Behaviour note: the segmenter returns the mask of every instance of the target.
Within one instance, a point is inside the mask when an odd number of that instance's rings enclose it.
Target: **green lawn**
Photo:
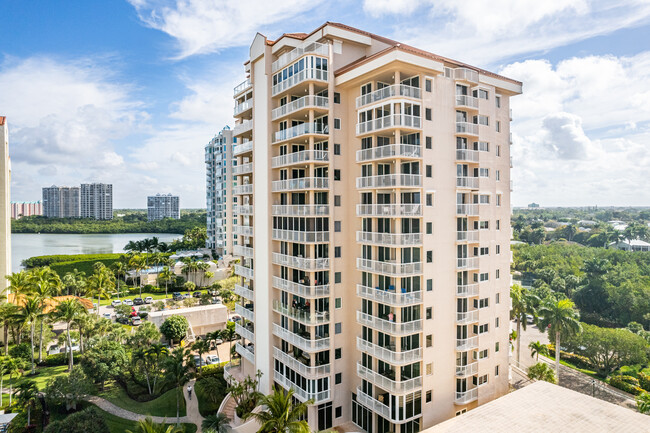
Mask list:
[[[39,390],[43,390],[47,384],[48,381],[52,378],[63,375],[67,373],[67,366],[57,366],[53,367],[36,367],[36,375],[33,376],[29,375],[30,371],[28,366],[23,376],[16,378],[14,375],[13,384],[26,380],[34,380]],[[5,375],[3,378],[3,386],[7,390],[12,382],[9,375]]]
[[[131,399],[119,385],[115,384],[106,387],[108,388],[98,395],[102,397],[119,407],[138,414],[165,417],[171,418],[176,416],[176,390],[172,389],[154,400],[146,402],[139,402]],[[180,416],[186,416],[185,400],[181,397],[180,404]]]
[[[217,403],[210,401],[207,396],[203,390],[201,381],[200,380],[196,382],[194,389],[196,397],[199,403],[199,411],[202,416],[205,417],[212,414],[215,414],[218,410],[222,400]]]
[[[598,374],[594,371],[577,367],[577,366],[570,362],[560,359],[560,364],[580,372],[585,374],[595,379],[597,379],[605,383],[605,379],[597,375]],[[555,360],[554,358],[546,357],[547,359],[553,363],[553,369],[555,364]],[[543,356],[545,355],[541,355],[539,356]]]

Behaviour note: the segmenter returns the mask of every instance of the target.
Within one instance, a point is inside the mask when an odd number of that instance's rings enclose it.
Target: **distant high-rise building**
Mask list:
[[[205,146],[206,177],[207,225],[207,236],[206,247],[213,249],[220,255],[232,254],[233,243],[237,236],[234,232],[233,224],[237,214],[243,213],[248,215],[252,210],[252,204],[246,200],[237,206],[237,200],[233,194],[233,186],[236,185],[235,176],[240,168],[247,168],[245,163],[240,167],[234,167],[233,141],[233,131],[227,126]],[[243,127],[252,128],[252,123],[238,127],[237,132]]]
[[[180,219],[180,215],[179,196],[175,196],[170,193],[166,195],[157,194],[154,196],[148,196],[147,201],[148,221],[153,221],[160,220],[165,218]]]
[[[11,274],[11,229],[10,206],[10,192],[11,170],[9,153],[8,132],[8,127],[6,117],[0,115],[0,294],[8,287],[8,282],[5,276]]]
[[[113,217],[113,193],[112,184],[94,183],[89,184],[81,184],[81,197],[80,214],[82,218],[90,218],[100,220],[111,220]]]
[[[11,219],[18,219],[22,217],[31,216],[38,216],[42,215],[42,204],[39,200],[34,202],[11,202]]]
[[[50,218],[80,218],[80,187],[61,187],[54,185],[50,187],[44,187],[42,190],[42,200],[43,216]]]

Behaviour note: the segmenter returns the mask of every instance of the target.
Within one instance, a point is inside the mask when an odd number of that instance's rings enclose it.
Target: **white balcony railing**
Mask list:
[[[402,394],[413,391],[422,387],[422,377],[418,377],[410,379],[398,381],[393,380],[364,366],[357,362],[357,373],[360,378],[364,379],[393,394]]]
[[[321,177],[308,177],[302,178],[272,181],[272,192],[291,191],[299,190],[322,189],[329,189],[329,178]]]
[[[421,146],[405,144],[390,144],[387,145],[370,148],[357,151],[356,156],[356,162],[362,162],[379,159],[394,158],[422,158]]]
[[[310,366],[306,365],[301,361],[297,359],[289,353],[286,353],[274,346],[273,351],[274,358],[283,363],[290,368],[308,379],[321,377],[330,373],[330,364],[327,364],[319,366]]]
[[[478,348],[478,336],[473,336],[475,337],[471,337],[462,339],[457,339],[456,342],[456,350],[462,352],[472,350]]]
[[[324,243],[329,242],[329,231],[303,231],[291,230],[273,229],[272,234],[273,240],[285,241],[303,243]]]
[[[456,315],[456,320],[457,324],[463,324],[474,323],[478,321],[478,310],[473,310],[475,311],[461,312],[457,312]]]
[[[285,66],[304,55],[313,54],[324,56],[329,56],[329,50],[328,45],[316,42],[312,42],[294,49],[279,56],[277,60],[272,63],[272,72],[276,72]]]
[[[242,185],[238,185],[232,188],[234,196],[235,195],[245,195],[252,194],[253,192],[253,184],[246,184]]]
[[[243,257],[249,258],[253,258],[253,248],[251,247],[247,247],[240,245],[235,245],[233,248],[233,255]]]
[[[400,127],[412,129],[421,129],[421,118],[418,116],[403,114],[394,114],[359,123],[356,124],[356,134],[358,135],[365,134],[388,128],[398,128]]]
[[[254,300],[254,291],[247,287],[243,286],[239,284],[235,284],[234,289],[234,293],[241,297],[251,300]]]
[[[254,209],[252,205],[235,205],[237,206],[233,206],[233,213],[241,215],[253,215],[253,213]]]
[[[478,390],[479,389],[475,388],[464,392],[456,392],[455,395],[455,403],[460,405],[461,404],[467,404],[473,401],[478,399]]]
[[[357,392],[356,397],[358,402],[365,407],[369,409],[374,413],[381,415],[384,419],[393,420],[391,414],[391,410],[389,406],[388,406],[362,391],[361,388],[357,388]]]
[[[249,279],[254,279],[254,273],[253,269],[239,265],[235,265],[235,274]]]
[[[329,268],[330,263],[328,258],[305,258],[274,252],[272,255],[272,260],[274,264],[295,268],[307,271],[325,270]]]
[[[243,102],[236,105],[235,104],[234,111],[234,116],[236,116],[250,109],[252,109],[253,105],[253,99],[250,99]]]
[[[457,258],[457,269],[477,269],[479,268],[479,264],[478,257],[468,257],[466,258]]]
[[[274,370],[274,381],[287,390],[293,390],[296,398],[301,401],[304,402],[311,400],[316,404],[330,399],[330,390],[309,392],[301,388],[279,372]]]
[[[357,258],[357,268],[360,270],[383,274],[398,277],[422,274],[422,262],[408,263],[399,263],[385,262],[361,258]]]
[[[463,377],[464,377],[476,374],[478,371],[478,362],[474,362],[472,363],[467,365],[461,366],[463,365],[457,365],[456,368],[456,376]]]
[[[422,244],[422,233],[402,233],[398,234],[388,233],[371,232],[357,231],[356,238],[357,242],[375,245],[396,246],[409,246]]]
[[[247,320],[251,322],[254,322],[254,312],[251,310],[246,308],[241,305],[237,304],[235,304],[235,312]]]
[[[233,129],[233,136],[236,136],[252,130],[253,126],[253,120],[248,119],[250,120],[245,120],[241,123],[235,125]]]
[[[273,276],[273,286],[281,290],[303,297],[307,298],[326,297],[330,295],[330,288],[329,284],[312,286],[298,283],[275,276]]]
[[[419,88],[401,84],[395,84],[376,90],[368,94],[362,95],[356,98],[356,109],[366,105],[384,100],[393,97],[405,97],[417,99],[421,99],[421,89]]]
[[[465,188],[478,189],[479,187],[479,178],[477,177],[459,176],[457,178],[457,187],[460,188]]]
[[[325,216],[329,215],[329,205],[272,205],[272,216]]]
[[[404,365],[419,361],[422,359],[422,348],[399,352],[396,352],[392,347],[382,347],[366,341],[360,337],[357,337],[357,349],[363,352],[365,352],[381,360],[394,365]]]
[[[306,81],[315,81],[328,82],[328,71],[314,68],[307,68],[288,78],[280,82],[272,87],[272,97],[295,86]]]
[[[362,216],[391,217],[403,217],[422,216],[422,204],[359,204],[357,207],[357,216],[364,217]]]
[[[466,95],[456,95],[456,107],[469,108],[478,109],[479,105],[479,103],[478,98],[472,96]]]
[[[239,343],[236,343],[235,348],[236,352],[242,356],[244,358],[254,365],[255,363],[255,359],[254,352],[243,346]]]
[[[273,334],[278,337],[286,341],[304,351],[310,353],[321,351],[329,348],[330,344],[330,338],[325,338],[307,339],[284,328],[275,322],[273,325]]]
[[[357,188],[384,188],[407,187],[422,187],[422,175],[406,174],[385,174],[387,175],[382,175],[359,177],[356,179]]]
[[[274,157],[272,159],[272,168],[275,168],[299,163],[314,162],[329,162],[329,151],[309,150],[304,150]]]
[[[254,230],[252,226],[238,225],[234,225],[232,228],[233,233],[238,235],[245,236],[249,237],[254,235]]]
[[[282,130],[274,132],[274,142],[278,142],[298,137],[305,135],[312,134],[326,135],[329,133],[329,129],[328,125],[319,123],[304,123]]]
[[[237,334],[246,339],[252,342],[254,342],[255,341],[254,337],[254,333],[249,329],[237,323],[235,323],[235,330]]]
[[[478,136],[478,124],[471,123],[467,122],[458,122],[457,120],[456,125],[456,133],[459,134]]]
[[[248,78],[234,88],[234,96],[236,96],[239,94],[252,87],[252,83],[250,79],[251,78]]]
[[[456,294],[456,296],[461,297],[469,297],[478,296],[479,292],[479,286],[478,282],[473,284],[457,285]]]
[[[237,156],[251,151],[253,150],[253,141],[248,141],[235,145],[233,148],[233,156]]]
[[[466,68],[454,68],[454,78],[457,80],[462,80],[467,81],[473,83],[478,83],[479,79],[479,74],[477,71]]]
[[[251,163],[244,163],[246,164],[237,165],[233,167],[233,175],[237,176],[238,175],[250,174],[253,170],[253,164]]]
[[[479,214],[479,205],[477,204],[458,204],[456,205],[457,211],[457,215],[476,216],[480,215]]]
[[[479,240],[479,231],[477,230],[469,230],[467,231],[457,231],[457,241],[478,242]]]
[[[456,152],[456,160],[460,161],[473,162],[478,162],[479,160],[479,152],[474,150],[464,149],[457,149]]]
[[[295,308],[284,304],[279,300],[275,299],[273,303],[273,310],[283,315],[290,317],[295,320],[307,325],[314,325],[328,323],[330,319],[329,312],[326,311],[322,312],[316,311],[312,312],[308,309]]]
[[[362,298],[394,306],[404,306],[422,303],[422,291],[408,292],[397,292],[394,290],[382,290],[378,288],[373,288],[358,284],[357,287],[357,295]]]
[[[275,120],[279,118],[293,113],[299,110],[307,108],[328,108],[329,104],[329,98],[327,97],[312,95],[306,95],[272,110],[272,120]]]
[[[364,313],[360,311],[357,311],[357,322],[362,325],[368,326],[372,328],[388,334],[401,336],[416,333],[422,331],[422,320],[417,320],[409,322],[398,323],[385,320],[375,316]]]

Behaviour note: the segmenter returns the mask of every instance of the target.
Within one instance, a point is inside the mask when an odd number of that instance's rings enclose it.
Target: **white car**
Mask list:
[[[124,305],[132,306],[133,305],[133,301],[130,299],[125,299],[123,302]]]
[[[216,355],[207,355],[205,359],[205,363],[206,365],[219,364],[220,362],[220,360],[218,356]]]
[[[51,346],[48,350],[48,355],[52,355],[61,353],[61,348],[60,350],[59,346],[53,345],[55,346]]]
[[[153,302],[153,298],[150,296],[148,296],[144,298],[144,303],[147,304],[151,304]]]
[[[104,313],[103,316],[105,318],[111,320],[112,316],[111,313]]]
[[[115,307],[122,305],[122,301],[118,299],[117,300],[113,300],[111,303],[112,306]]]

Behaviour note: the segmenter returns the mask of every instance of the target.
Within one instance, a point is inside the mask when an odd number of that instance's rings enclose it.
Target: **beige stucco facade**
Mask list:
[[[274,42],[256,35],[245,67],[248,79],[234,89],[236,123],[252,122],[252,128],[238,135],[234,154],[238,159],[236,195],[240,204],[250,206],[250,213],[239,213],[237,255],[243,259],[234,270],[241,278],[235,290],[242,297],[239,351],[244,373],[263,372],[261,390],[268,393],[274,384],[295,390],[298,400],[314,399],[307,418],[313,430],[323,430],[352,421],[365,431],[416,432],[508,392],[510,181],[509,98],[522,92],[519,82],[340,24],[328,23],[309,34],[286,34]]]
[[[0,116],[0,293],[4,292],[8,286],[8,282],[5,276],[11,274],[11,221],[10,198],[11,166],[10,167],[8,128],[6,117]]]

